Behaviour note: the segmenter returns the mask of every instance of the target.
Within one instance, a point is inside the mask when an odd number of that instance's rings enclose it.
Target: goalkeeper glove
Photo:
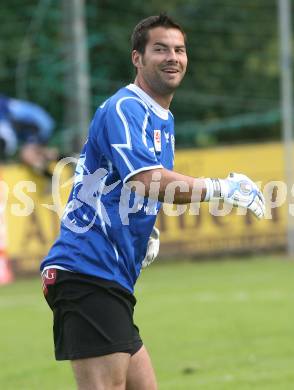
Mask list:
[[[250,210],[256,217],[260,219],[264,217],[265,213],[265,201],[261,192],[255,183],[245,175],[236,173],[230,173],[226,179],[215,179],[207,178],[205,179],[206,189],[206,195],[204,201],[208,201],[212,199],[223,199],[227,203],[231,204],[234,206],[240,206]]]
[[[147,251],[144,259],[142,263],[142,268],[145,268],[151,264],[155,259],[158,255],[159,251],[160,243],[159,237],[160,233],[158,229],[154,226],[147,244]]]

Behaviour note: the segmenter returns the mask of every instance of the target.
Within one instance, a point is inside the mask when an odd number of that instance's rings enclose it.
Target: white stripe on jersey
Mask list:
[[[101,203],[101,199],[105,185],[108,175],[106,175],[103,179],[101,184],[96,203],[97,214],[101,222],[101,227],[103,232],[112,246],[116,257],[116,260],[119,261],[119,257],[116,245],[115,245],[109,237],[106,229],[105,222],[103,217]],[[109,170],[108,174],[113,172],[113,168],[112,164],[110,160],[107,160]]]
[[[145,167],[140,168],[132,172],[131,172],[124,178],[123,183],[126,183],[130,178],[138,173],[145,171],[151,170],[165,168],[160,164],[157,165]]]
[[[142,140],[145,146],[148,147],[147,144],[147,140],[146,129],[148,124],[149,112],[147,111],[143,122],[142,133]]]
[[[53,268],[55,269],[59,269],[65,271],[72,272],[74,272],[70,270],[61,266],[57,265],[53,265],[55,264],[48,266],[44,267],[44,268],[41,273],[42,276],[45,272],[46,271]]]
[[[116,110],[119,116],[123,123],[125,131],[126,139],[126,143],[124,144],[111,144],[111,146],[115,148],[119,154],[120,154],[128,168],[131,172],[135,170],[133,166],[126,155],[123,150],[124,149],[132,150],[132,144],[130,131],[128,123],[126,118],[121,109],[121,106],[122,102],[128,99],[132,99],[136,100],[141,104],[142,104],[148,114],[148,108],[146,104],[140,99],[135,97],[124,97],[120,99],[119,99],[117,103],[116,104]],[[146,129],[147,123],[146,117],[147,115],[146,114],[143,122],[142,135],[143,138],[143,133]]]

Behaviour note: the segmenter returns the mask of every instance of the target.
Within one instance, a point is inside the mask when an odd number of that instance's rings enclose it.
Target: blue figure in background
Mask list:
[[[36,172],[50,176],[47,168],[49,161],[58,159],[58,152],[56,148],[47,147],[46,145],[53,131],[55,124],[53,119],[43,108],[36,104],[31,102],[16,99],[0,95],[0,161],[4,161],[14,156],[17,151],[19,152],[19,158],[21,162],[30,167]]]

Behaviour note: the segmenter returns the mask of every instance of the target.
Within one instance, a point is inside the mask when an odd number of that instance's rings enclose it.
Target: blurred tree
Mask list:
[[[92,101],[92,110],[115,90],[123,85],[132,81],[134,73],[130,60],[130,35],[135,24],[142,18],[165,10],[173,17],[182,24],[188,36],[189,70],[181,88],[177,92],[171,108],[176,118],[177,125],[187,136],[179,136],[178,140],[189,145],[201,138],[200,143],[231,140],[233,131],[235,140],[258,139],[267,139],[279,136],[279,114],[275,114],[279,104],[279,79],[277,17],[276,1],[272,0],[208,0],[152,0],[145,2],[138,0],[128,0],[128,8],[118,0],[87,0],[87,14],[88,44],[90,55]],[[62,129],[64,90],[64,75],[68,68],[63,56],[61,33],[62,29],[61,2],[46,0],[3,0],[0,18],[1,39],[0,44],[0,73],[1,91],[14,97],[16,92],[16,66],[21,61],[20,54],[26,38],[30,40],[27,77],[25,81],[28,98],[39,103],[52,113]],[[228,131],[221,124],[229,118],[235,118]],[[202,137],[201,131],[211,129],[211,137]],[[36,31],[31,31],[29,26],[37,19],[43,19],[36,23]],[[47,12],[41,15],[41,5]],[[220,126],[214,126],[216,120],[220,122]]]

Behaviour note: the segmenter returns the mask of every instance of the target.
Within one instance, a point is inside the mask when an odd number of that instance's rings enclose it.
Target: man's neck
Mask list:
[[[143,79],[139,79],[137,76],[134,81],[134,84],[140,88],[153,99],[162,107],[165,109],[169,109],[169,107],[173,98],[173,94],[163,95],[159,95],[154,92]]]

